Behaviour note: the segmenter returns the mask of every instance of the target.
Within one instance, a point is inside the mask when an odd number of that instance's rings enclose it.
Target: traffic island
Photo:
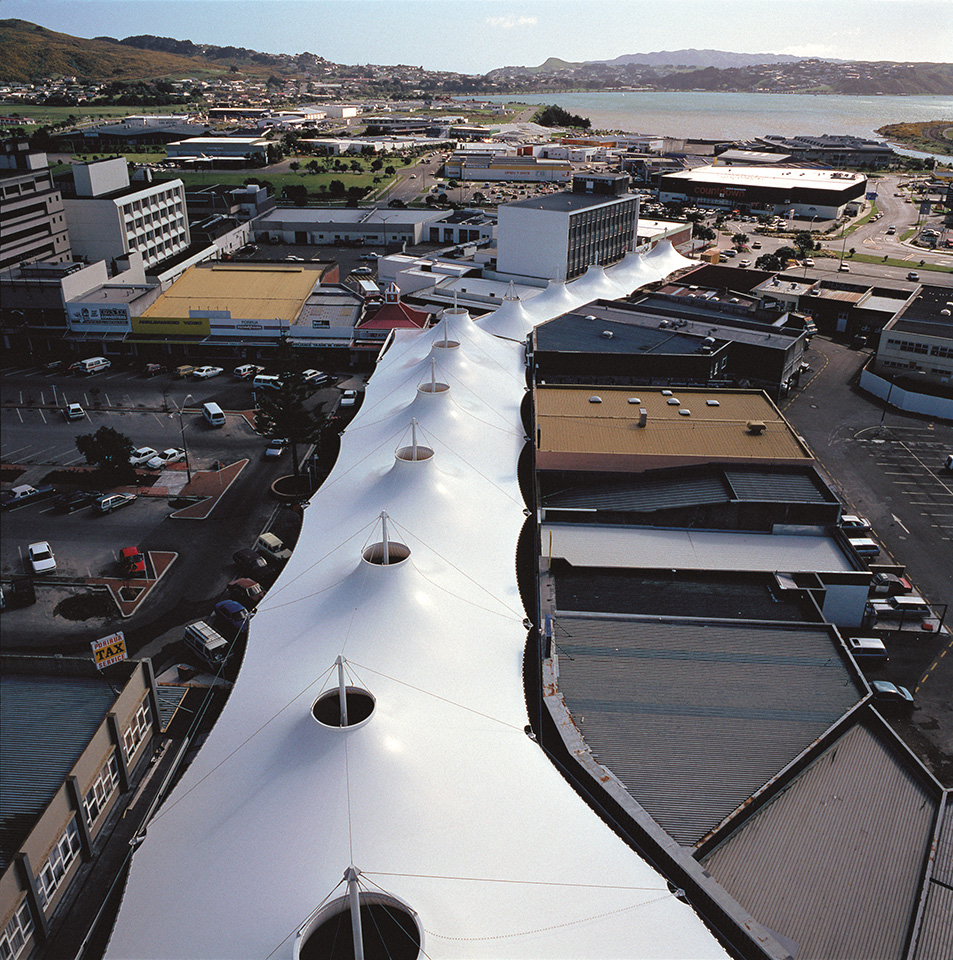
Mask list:
[[[308,499],[313,492],[310,478],[303,473],[297,476],[291,475],[280,477],[271,484],[271,493],[275,498],[284,503],[293,503]]]
[[[146,578],[94,578],[87,581],[88,585],[105,587],[123,618],[131,617],[145,600],[152,590],[178,557],[177,552],[148,551],[148,558],[155,575],[154,579]]]
[[[226,492],[248,463],[248,459],[244,459],[215,470],[194,472],[191,481],[183,487],[178,496],[183,498],[201,497],[201,500],[171,514],[172,518],[202,520],[207,519]]]

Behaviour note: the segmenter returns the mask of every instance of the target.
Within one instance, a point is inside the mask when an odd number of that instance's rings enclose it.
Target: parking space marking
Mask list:
[[[40,416],[45,424],[47,423],[46,417],[44,412],[41,408],[38,412],[39,412]]]

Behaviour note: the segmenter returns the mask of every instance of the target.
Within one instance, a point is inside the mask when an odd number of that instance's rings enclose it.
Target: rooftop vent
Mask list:
[[[431,447],[418,443],[417,432],[418,423],[416,419],[412,419],[411,424],[411,444],[399,447],[395,453],[396,458],[401,461],[408,462],[420,462],[428,460],[434,456],[434,451]]]
[[[436,361],[431,359],[431,377],[429,381],[426,381],[418,385],[418,392],[425,394],[437,394],[445,392],[449,390],[449,384],[436,380]]]
[[[647,424],[647,409],[643,407],[644,408],[640,408],[639,415],[639,421],[638,426],[644,428]]]
[[[678,413],[682,416],[690,416],[691,412],[689,408],[680,408]]]
[[[614,335],[613,331],[609,330],[605,330],[600,334],[601,338],[608,339],[613,339]]]
[[[599,395],[594,395],[589,397],[589,402],[592,404],[598,404],[602,403],[602,399]]]
[[[706,402],[706,406],[713,407],[719,407],[721,403],[717,400],[713,399],[707,399]]]
[[[759,436],[766,430],[766,424],[762,421],[748,421],[747,426],[747,431],[754,436]]]
[[[628,404],[640,404],[641,402],[640,398],[634,397],[630,397],[627,401]]]
[[[412,555],[410,549],[404,544],[390,539],[388,531],[388,516],[385,510],[380,514],[382,537],[381,541],[368,545],[362,552],[362,556],[365,562],[378,566],[392,566],[400,564]]]
[[[666,397],[670,397],[673,395],[673,391],[669,390],[661,390],[661,395]]]
[[[667,405],[673,406],[677,406],[681,403],[676,397],[671,397],[666,401]]]
[[[588,321],[594,321],[597,319],[595,315],[588,315],[584,318]]]

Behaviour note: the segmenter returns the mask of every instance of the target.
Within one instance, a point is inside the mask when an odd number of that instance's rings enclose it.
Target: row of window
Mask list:
[[[87,825],[92,829],[99,815],[105,807],[114,789],[118,786],[119,780],[118,760],[115,753],[111,753],[106,763],[102,768],[84,798],[84,808]]]
[[[81,847],[79,830],[74,816],[70,821],[65,831],[53,848],[37,877],[38,894],[42,908],[46,909],[72,863],[79,854]]]
[[[887,342],[887,346],[897,349],[903,352],[910,352],[939,357],[949,357],[953,356],[953,348],[944,346],[934,345],[929,345],[914,341],[903,340],[895,338],[888,338]]]
[[[27,901],[24,900],[4,928],[0,935],[0,960],[15,960],[20,954],[33,933],[34,926]]]

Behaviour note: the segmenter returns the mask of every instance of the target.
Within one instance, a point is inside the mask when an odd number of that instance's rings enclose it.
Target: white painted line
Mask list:
[[[69,460],[65,461],[64,466],[70,466],[76,463],[83,462],[85,461],[85,457],[80,456]]]
[[[21,410],[17,407],[16,409],[20,422],[23,423],[23,418]]]
[[[106,403],[108,407],[113,405],[109,397],[108,393],[103,392],[106,399]]]
[[[46,404],[44,392],[41,389],[41,405],[45,405]]]
[[[38,410],[38,411],[45,425],[47,422],[45,412],[41,409]]]
[[[897,523],[909,536],[910,532],[896,515],[892,514],[891,515],[896,523]]]

